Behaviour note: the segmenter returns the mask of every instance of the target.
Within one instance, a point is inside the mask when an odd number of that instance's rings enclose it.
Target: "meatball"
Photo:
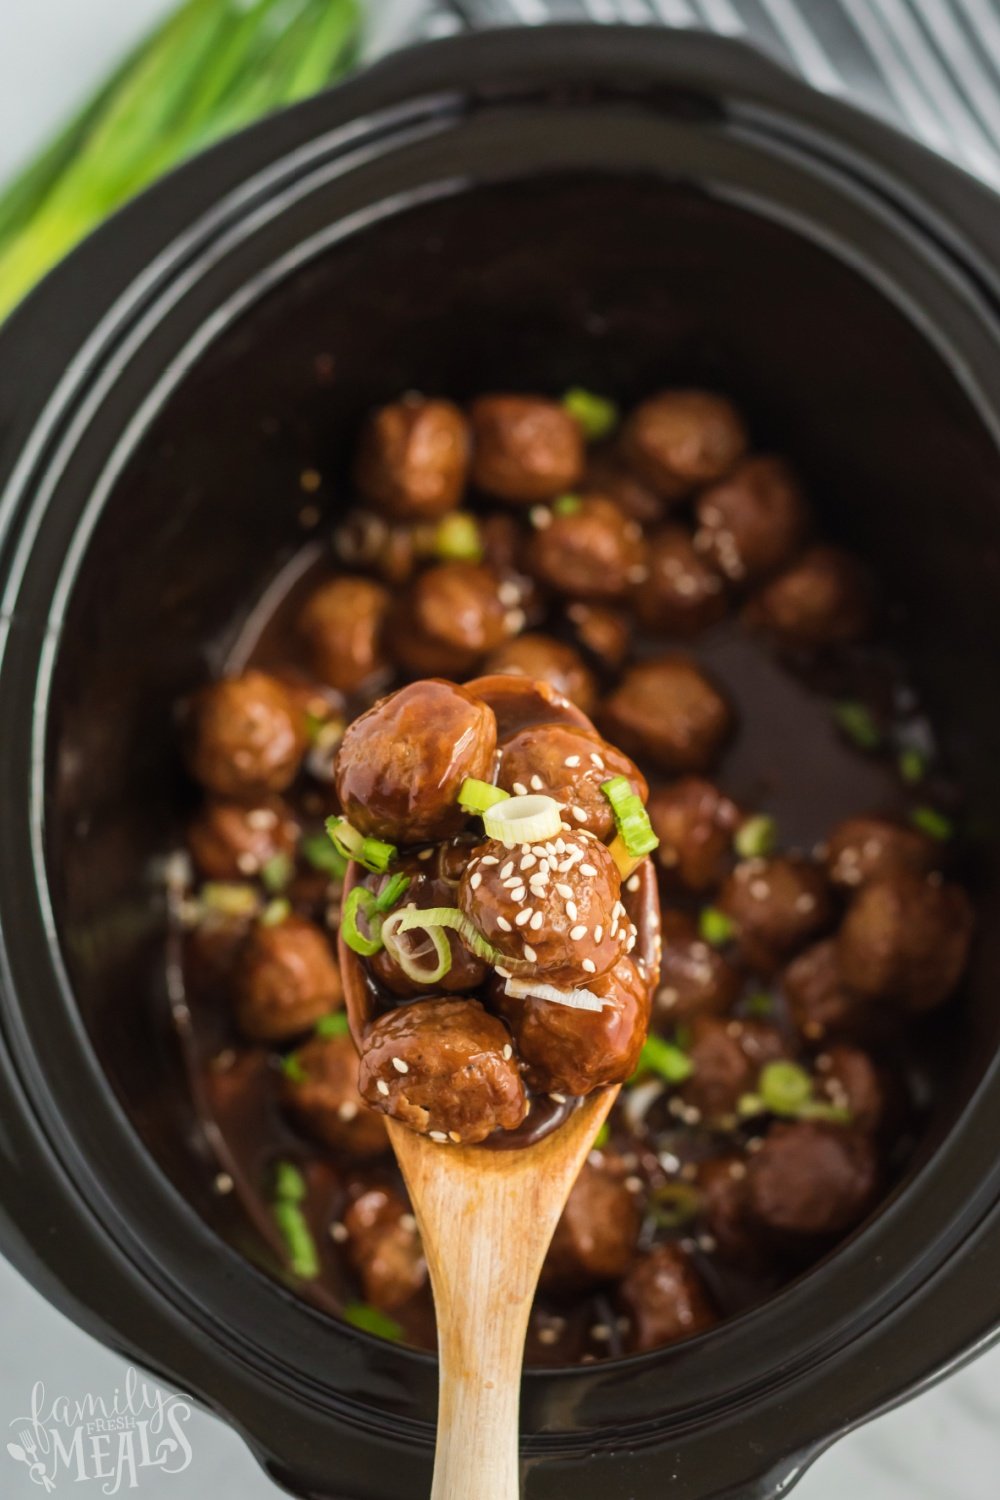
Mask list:
[[[421,549],[418,528],[413,524],[388,522],[368,509],[349,511],[333,533],[334,552],[337,559],[348,568],[362,568],[375,574],[383,583],[396,587],[412,577],[420,560]]]
[[[930,1009],[947,999],[957,986],[966,965],[974,920],[968,896],[960,887],[935,879],[902,872],[894,878],[872,882],[860,891],[848,909],[838,937],[838,957],[845,982],[861,995],[873,999],[899,1001],[917,1012]]]
[[[733,404],[722,396],[696,390],[670,390],[651,397],[638,406],[626,422],[622,437],[623,452],[636,473],[667,501],[678,499],[697,486],[713,482],[729,472],[745,452],[748,438],[745,424]]]
[[[761,456],[746,460],[727,480],[704,491],[697,501],[695,545],[701,555],[733,582],[755,582],[787,564],[802,543],[808,524],[808,511],[796,479],[782,460]]]
[[[632,1326],[631,1343],[634,1352],[643,1352],[698,1334],[717,1322],[717,1315],[701,1278],[690,1257],[676,1244],[662,1243],[638,1257],[618,1288],[618,1299]]]
[[[718,1015],[727,1013],[736,1002],[742,987],[742,976],[722,955],[701,939],[694,924],[688,916],[667,910],[663,914],[663,949],[659,985],[653,998],[658,1018],[664,1023],[680,1023],[689,1021],[699,1014]]]
[[[361,1193],[348,1207],[343,1216],[348,1256],[359,1279],[366,1302],[386,1312],[395,1312],[425,1288],[428,1273],[416,1221],[405,1200],[390,1187],[374,1186]]]
[[[504,500],[520,503],[546,501],[577,486],[584,469],[584,441],[579,425],[560,404],[537,396],[496,395],[479,397],[470,409],[474,443],[472,478],[481,489]]]
[[[579,644],[602,669],[616,672],[625,661],[630,645],[630,629],[627,619],[620,613],[607,607],[577,601],[568,606],[566,613]]]
[[[413,673],[461,677],[471,674],[484,657],[513,635],[523,618],[502,601],[503,586],[489,567],[469,562],[446,562],[418,574],[399,601],[390,618],[390,635],[393,654],[402,667]]]
[[[534,532],[528,545],[526,559],[529,570],[540,582],[558,593],[586,600],[613,600],[622,598],[642,580],[645,574],[641,550],[641,528],[603,495],[589,494],[569,505],[555,508],[548,523]]]
[[[458,505],[466,482],[470,447],[468,424],[460,411],[451,402],[410,397],[381,408],[370,419],[362,435],[356,465],[356,479],[360,491],[375,508],[390,517],[409,520],[438,517]]]
[[[762,1067],[787,1055],[782,1037],[776,1028],[764,1022],[749,1020],[726,1020],[702,1014],[691,1022],[692,1037],[688,1055],[694,1071],[682,1086],[680,1097],[710,1122],[723,1119],[735,1113],[741,1097],[755,1090]]]
[[[843,1234],[859,1222],[873,1202],[878,1183],[878,1161],[870,1140],[860,1133],[842,1126],[812,1121],[773,1124],[760,1149],[748,1159],[748,1201],[752,1215],[771,1232],[791,1240]]]
[[[384,947],[369,960],[371,970],[378,982],[393,994],[405,998],[438,993],[466,994],[478,989],[487,977],[488,966],[467,948],[455,932],[445,932],[451,953],[451,966],[443,978],[434,985],[412,981]],[[448,907],[454,905],[454,883],[447,868],[448,849],[440,848],[428,861],[412,855],[393,864],[393,874],[404,874],[411,880],[400,904],[421,909]],[[426,939],[416,928],[412,935],[417,946]],[[455,852],[460,858],[464,852],[460,847]]]
[[[615,820],[610,802],[601,789],[602,784],[615,776],[624,776],[643,802],[649,791],[644,776],[630,759],[593,732],[570,724],[529,725],[504,743],[501,749],[497,785],[516,794],[542,793],[556,799],[564,808],[564,819],[606,840],[614,834]]]
[[[587,987],[605,1002],[600,1012],[581,1011],[541,998],[513,998],[505,994],[500,980],[497,987],[496,1006],[511,1026],[529,1087],[536,1092],[583,1096],[600,1087],[624,1082],[635,1071],[646,1035],[650,1006],[649,989],[632,960],[626,958]]]
[[[768,1253],[760,1227],[754,1223],[749,1211],[746,1160],[741,1156],[733,1155],[709,1159],[699,1164],[697,1182],[701,1195],[701,1210],[705,1227],[714,1240],[719,1257],[746,1270],[762,1270]]]
[[[613,501],[628,517],[644,525],[656,522],[662,518],[665,507],[661,497],[628,466],[615,445],[606,444],[589,451],[583,486],[585,491],[603,494]]]
[[[221,797],[249,800],[285,790],[295,778],[307,745],[305,718],[285,684],[260,671],[248,671],[238,677],[222,679],[202,689],[192,703],[189,763],[193,777],[205,788]]]
[[[635,1195],[626,1188],[620,1178],[605,1169],[585,1163],[573,1188],[558,1224],[543,1267],[541,1285],[552,1294],[580,1291],[623,1276],[631,1264],[641,1225],[641,1216]]]
[[[857,1047],[840,1044],[831,1047],[816,1059],[815,1067],[820,1086],[819,1092],[835,1106],[846,1110],[854,1127],[866,1134],[882,1136],[888,1133],[888,1127],[898,1123],[900,1101],[892,1080],[869,1053]]]
[[[650,797],[648,810],[653,829],[660,841],[655,858],[671,887],[698,894],[711,890],[723,880],[731,867],[734,835],[743,818],[740,808],[711,783],[697,777],[686,777],[668,786],[659,788]]]
[[[488,659],[483,670],[487,674],[515,675],[547,683],[587,714],[593,712],[597,699],[597,686],[593,673],[573,647],[544,634],[527,633],[520,635],[499,648]]]
[[[835,886],[849,891],[875,881],[890,880],[902,873],[925,875],[935,868],[940,858],[940,846],[925,834],[885,818],[871,816],[846,819],[833,830],[827,843],[826,866],[829,878]]]
[[[527,1116],[527,1100],[507,1029],[475,1000],[457,998],[420,1000],[381,1016],[371,1027],[362,1046],[360,1077],[361,1094],[374,1107],[435,1140],[471,1145],[482,1141],[496,1129],[513,1130]]]
[[[235,1013],[239,1030],[250,1039],[262,1041],[279,1041],[298,1036],[344,1001],[340,972],[326,937],[318,927],[302,918],[293,915],[274,925],[258,924],[251,933],[240,956],[234,976]]]
[[[836,939],[826,939],[805,950],[783,971],[782,984],[791,1020],[799,1032],[809,1041],[819,1041],[828,1036],[845,1036],[867,1034],[872,1026],[872,1002],[847,988],[842,975]]]
[[[466,819],[456,801],[465,778],[491,779],[496,745],[496,720],[491,708],[455,684],[442,681],[422,681],[400,689],[347,726],[335,763],[335,790],[346,817],[359,832],[403,844],[445,839],[460,831]]]
[[[733,726],[729,705],[696,664],[685,657],[669,655],[640,663],[630,668],[603,706],[603,726],[609,737],[627,751],[648,757],[667,773],[704,770],[716,759]]]
[[[749,859],[738,864],[721,888],[717,905],[734,923],[734,936],[739,950],[751,967],[768,971],[830,925],[833,913],[829,889],[823,871],[816,865],[802,858],[781,856],[768,859]]]
[[[253,804],[208,799],[188,829],[187,843],[199,873],[209,881],[230,881],[255,875],[276,856],[294,856],[300,830],[291,811],[280,799],[271,798]]]
[[[359,1058],[352,1038],[345,1034],[326,1037],[316,1036],[294,1054],[294,1068],[287,1070],[282,1082],[283,1103],[309,1133],[333,1149],[359,1159],[370,1158],[388,1150],[389,1142],[383,1117],[368,1107],[361,1098],[358,1090]]]
[[[511,849],[496,840],[482,844],[462,875],[457,904],[492,945],[515,964],[530,965],[534,974],[557,987],[590,986],[593,979],[609,971],[635,945],[636,933],[620,901],[620,873],[606,846],[587,833],[565,833],[550,841]]]
[[[692,535],[682,526],[669,525],[657,532],[650,542],[646,556],[647,576],[640,584],[635,595],[636,612],[642,624],[652,633],[693,636],[724,618],[728,607],[728,597],[723,577],[695,548]]]
[[[865,571],[855,558],[835,547],[817,546],[809,549],[789,567],[765,585],[752,600],[748,610],[749,621],[788,646],[815,649],[852,642],[864,637],[870,628],[872,611],[870,585]]]
[[[382,643],[384,625],[390,609],[390,595],[384,587],[364,577],[343,576],[324,584],[310,596],[298,616],[297,627],[312,667],[319,679],[345,694],[353,693],[386,674],[390,665]]]

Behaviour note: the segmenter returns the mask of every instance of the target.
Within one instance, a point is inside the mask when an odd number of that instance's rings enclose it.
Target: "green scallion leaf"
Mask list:
[[[614,401],[575,386],[567,391],[562,402],[564,408],[578,423],[587,441],[596,442],[610,435],[618,425],[620,418],[619,408]]]
[[[777,841],[777,825],[773,817],[761,814],[748,818],[735,833],[734,840],[734,847],[740,858],[758,858],[765,857],[774,851]]]
[[[901,778],[908,785],[917,785],[924,780],[928,769],[927,757],[919,750],[914,747],[902,749],[898,758],[898,765]]]
[[[836,704],[834,711],[834,720],[840,730],[857,748],[871,752],[878,750],[882,744],[882,733],[870,709],[860,701],[846,700]]]
[[[474,516],[466,512],[457,511],[443,518],[435,529],[433,547],[434,554],[443,560],[478,562],[482,560],[484,553],[483,543],[478,524]]]
[[[909,814],[909,820],[913,827],[939,842],[946,842],[954,836],[954,825],[951,819],[937,809],[927,806],[921,806],[912,809]]]
[[[299,1204],[286,1200],[277,1200],[272,1207],[274,1218],[285,1245],[291,1272],[300,1280],[314,1280],[319,1276],[320,1266],[316,1244]]]
[[[346,858],[355,861],[372,873],[385,873],[397,856],[396,846],[372,837],[364,837],[344,816],[331,816],[325,823],[327,833],[337,851]]]
[[[702,939],[713,947],[720,948],[731,942],[736,930],[735,923],[727,914],[717,908],[709,906],[702,909],[699,915],[699,932]]]
[[[282,851],[274,855],[261,867],[260,876],[262,883],[270,895],[278,895],[288,886],[295,873],[295,863],[291,856]]]
[[[349,1021],[346,1013],[341,1011],[322,1017],[315,1025],[314,1034],[323,1039],[328,1039],[348,1035],[350,1031]]]
[[[282,1059],[281,1067],[284,1076],[294,1083],[301,1084],[308,1081],[308,1075],[296,1054],[292,1053]]]
[[[650,1212],[657,1226],[667,1230],[681,1228],[697,1217],[702,1208],[702,1196],[698,1189],[692,1185],[681,1181],[668,1182],[655,1190],[650,1199]]]
[[[326,835],[314,834],[303,838],[299,845],[299,851],[302,857],[313,870],[328,876],[333,880],[342,879],[346,872],[348,861],[335,847]]]
[[[602,783],[600,789],[612,807],[618,834],[622,841],[629,856],[636,859],[643,857],[657,848],[660,841],[654,832],[647,811],[626,776],[617,776]]]
[[[267,927],[278,926],[289,918],[292,913],[291,903],[287,899],[279,898],[269,902],[264,909],[259,918],[260,925]]]
[[[552,509],[555,514],[561,516],[571,516],[578,513],[582,505],[581,497],[575,494],[569,493],[560,496],[553,502]]]
[[[463,810],[471,814],[480,814],[502,801],[509,799],[510,794],[502,789],[479,779],[467,778],[459,790],[458,801]]]
[[[646,1073],[655,1073],[670,1084],[677,1084],[685,1081],[694,1072],[694,1065],[681,1047],[651,1033],[647,1038],[640,1055],[639,1063],[633,1078],[637,1078]]]
[[[381,1338],[395,1342],[401,1342],[404,1335],[402,1327],[393,1319],[370,1304],[361,1302],[351,1302],[346,1305],[343,1311],[343,1319],[356,1328]]]
[[[775,1114],[795,1116],[812,1097],[813,1084],[809,1074],[794,1062],[774,1061],[765,1065],[760,1074],[757,1091],[766,1108]]]
[[[307,1186],[301,1171],[293,1163],[282,1161],[275,1166],[273,1194],[275,1201],[284,1201],[294,1203],[301,1203],[307,1195]]]
[[[764,1018],[773,1016],[775,1008],[775,999],[773,995],[764,991],[758,991],[748,996],[744,1002],[743,1007],[745,1014],[751,1017]]]

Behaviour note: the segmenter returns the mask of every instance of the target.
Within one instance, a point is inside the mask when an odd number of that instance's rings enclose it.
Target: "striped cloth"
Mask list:
[[[459,28],[588,20],[598,23],[656,24],[705,30],[753,42],[796,70],[818,90],[847,98],[897,125],[992,184],[1000,188],[1000,7],[997,0],[438,0],[424,20],[424,35],[442,35]]]

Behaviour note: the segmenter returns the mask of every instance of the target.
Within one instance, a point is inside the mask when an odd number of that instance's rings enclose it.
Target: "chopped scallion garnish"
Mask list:
[[[280,851],[266,861],[261,868],[260,875],[262,883],[270,895],[279,895],[288,885],[295,874],[295,863],[289,854]]]
[[[348,947],[360,956],[369,957],[379,952],[383,946],[381,934],[382,920],[374,894],[361,886],[356,886],[350,893],[343,907],[340,932]],[[364,921],[368,932],[361,931],[359,919]]]
[[[510,797],[487,808],[482,814],[485,832],[489,838],[499,841],[510,849],[520,844],[543,842],[558,835],[562,826],[562,806],[553,798],[540,793]]]
[[[385,873],[398,854],[395,845],[370,837],[365,837],[342,816],[332,816],[326,820],[326,831],[337,851],[346,858],[355,861],[373,873]]]
[[[918,785],[927,775],[928,764],[926,756],[913,746],[902,750],[899,755],[898,760],[899,771],[902,779],[907,785]]]
[[[258,892],[249,884],[222,882],[207,882],[202,886],[199,897],[202,908],[213,915],[237,918],[250,917],[256,914],[260,907],[260,898]]]
[[[709,906],[702,909],[699,915],[699,933],[703,940],[713,947],[720,948],[730,942],[735,933],[735,923],[727,914],[717,908]]]
[[[653,830],[646,810],[640,798],[626,777],[618,776],[601,783],[601,790],[611,805],[618,833],[631,859],[640,859],[656,849],[660,842]]]
[[[308,1081],[308,1076],[299,1059],[295,1053],[291,1053],[282,1060],[281,1066],[284,1076],[294,1083],[301,1084]]]
[[[286,898],[278,898],[269,902],[264,909],[259,918],[260,925],[267,927],[276,927],[288,919],[292,913],[291,903]]]
[[[783,1061],[774,1061],[765,1065],[760,1074],[757,1091],[766,1108],[772,1112],[781,1115],[797,1115],[802,1106],[810,1100],[813,1090],[812,1080],[807,1072],[795,1063]]]
[[[950,840],[954,834],[954,824],[947,816],[936,809],[928,806],[920,806],[911,810],[909,816],[912,826],[936,840],[942,842]]]
[[[467,512],[458,511],[444,517],[437,526],[434,537],[433,550],[439,558],[446,560],[480,562],[484,554],[483,544],[476,518]]]
[[[565,410],[577,421],[587,441],[595,442],[609,436],[619,423],[619,410],[615,402],[579,387],[573,387],[565,393],[562,403]]]
[[[300,842],[299,851],[303,859],[316,871],[327,875],[332,879],[341,879],[346,871],[348,860],[333,844],[327,835],[314,834],[304,837]]]
[[[400,1342],[404,1336],[402,1327],[394,1320],[378,1309],[367,1303],[351,1302],[346,1305],[343,1312],[344,1320],[358,1329],[393,1342]]]
[[[748,818],[735,833],[734,840],[734,847],[740,858],[759,858],[767,856],[774,850],[777,840],[777,826],[774,818],[762,814]]]
[[[481,814],[498,803],[508,799],[511,795],[502,789],[479,779],[468,778],[463,782],[458,795],[459,806],[471,814]]]
[[[580,495],[568,493],[560,496],[553,502],[552,509],[556,515],[569,517],[576,514],[581,510],[582,502]]]
[[[861,702],[854,700],[845,700],[836,705],[834,711],[834,720],[842,732],[860,749],[868,751],[876,751],[882,746],[882,733],[870,709]]]
[[[322,1017],[315,1025],[314,1034],[323,1039],[328,1039],[348,1035],[350,1030],[348,1018],[345,1012],[341,1011]]]
[[[387,953],[413,983],[424,985],[435,985],[450,972],[452,961],[451,947],[446,933],[440,926],[432,925],[401,929],[406,909],[394,911],[383,923],[381,936]],[[413,947],[408,939],[408,933],[416,931],[422,934],[424,941]]]
[[[301,1203],[307,1195],[307,1185],[301,1172],[293,1163],[283,1161],[278,1163],[275,1169],[274,1190],[275,1200],[296,1203]]]
[[[748,996],[744,1003],[743,1009],[748,1016],[761,1018],[773,1015],[775,1007],[775,997],[766,991],[759,991]]]
[[[677,1084],[685,1081],[694,1072],[694,1064],[681,1047],[651,1033],[647,1038],[640,1055],[639,1064],[632,1079],[636,1079],[646,1073],[653,1072],[670,1084]]]
[[[696,1218],[702,1207],[702,1197],[697,1188],[687,1182],[676,1181],[665,1184],[654,1191],[650,1201],[650,1211],[656,1226],[668,1230],[682,1227]]]

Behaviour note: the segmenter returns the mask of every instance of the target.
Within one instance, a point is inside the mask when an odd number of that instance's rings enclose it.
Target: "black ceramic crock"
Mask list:
[[[941,1023],[942,1091],[917,1162],[875,1217],[825,1263],[761,1307],[689,1343],[623,1362],[526,1376],[523,1415],[526,1496],[589,1500],[777,1496],[831,1440],[982,1348],[1000,1324],[1000,1078],[1000,700],[994,675],[1000,640],[1000,204],[969,178],[736,45],[698,35],[586,27],[459,38],[417,49],[208,153],[127,208],[60,267],[0,333],[0,1244],[16,1265],[79,1324],[230,1419],[280,1484],[328,1500],[417,1500],[429,1491],[436,1387],[433,1361],[324,1319],[253,1262],[262,1254],[232,1208],[210,1192],[211,1172],[164,1033],[163,915],[151,871],[184,809],[170,705],[224,659],[247,608],[301,544],[299,469],[320,468],[328,511],[344,501],[343,458],[361,412],[401,388],[592,385],[628,396],[677,379],[724,386],[747,406],[760,442],[779,441],[803,467],[829,528],[872,557],[902,608],[898,627],[967,798],[982,924],[967,996]]]

